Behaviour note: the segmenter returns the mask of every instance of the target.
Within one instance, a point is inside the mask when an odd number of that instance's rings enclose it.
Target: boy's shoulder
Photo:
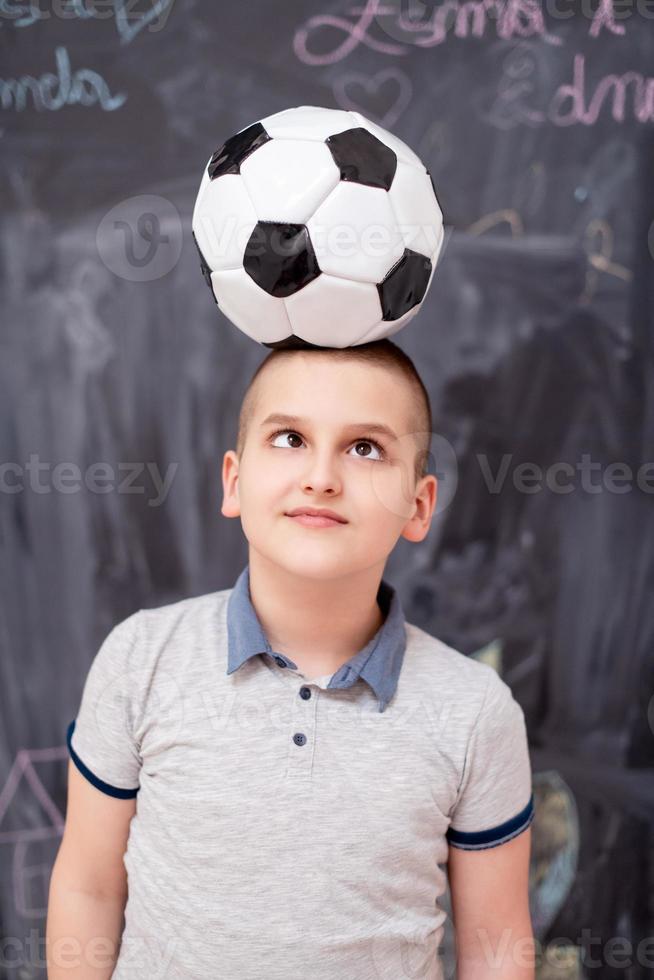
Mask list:
[[[441,688],[445,688],[452,696],[458,695],[465,696],[466,700],[472,701],[474,696],[478,696],[482,699],[491,691],[499,695],[511,695],[510,688],[491,664],[466,654],[446,643],[434,635],[412,623],[406,621],[407,642],[405,656],[409,666],[415,667],[416,675],[422,678],[429,677]]]
[[[143,613],[154,623],[163,622],[183,616],[196,615],[208,608],[216,608],[228,600],[232,587],[221,590],[185,597],[166,603],[159,604],[155,606],[143,606],[139,611]]]
[[[134,615],[141,618],[143,628],[150,641],[158,641],[157,646],[180,636],[193,634],[195,638],[200,632],[218,637],[226,633],[226,607],[232,588],[226,588],[221,590],[185,597],[163,604],[142,607]]]

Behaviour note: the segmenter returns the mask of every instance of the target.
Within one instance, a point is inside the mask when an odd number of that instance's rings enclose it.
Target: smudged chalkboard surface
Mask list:
[[[19,953],[0,962],[0,978],[45,978],[42,950],[48,883],[65,813],[65,728],[75,713],[90,661],[112,626],[136,609],[231,586],[247,555],[240,524],[220,516],[222,453],[234,445],[241,393],[265,352],[226,321],[206,290],[190,233],[192,207],[206,159],[228,136],[275,111],[301,104],[357,109],[410,143],[429,166],[443,208],[448,240],[421,315],[395,339],[413,358],[430,392],[434,410],[433,470],[442,479],[441,501],[428,538],[417,546],[401,539],[387,565],[409,618],[470,656],[493,647],[495,664],[525,711],[541,805],[533,826],[534,909],[540,942],[564,936],[574,948],[584,927],[600,938],[596,978],[615,975],[601,950],[612,936],[631,943],[631,980],[648,972],[637,943],[651,931],[652,874],[648,843],[654,809],[653,525],[652,303],[653,25],[644,4],[620,13],[602,0],[586,9],[521,2],[492,5],[269,2],[230,5],[168,0],[139,5],[75,0],[51,8],[21,0],[0,4],[0,300],[0,545],[2,560],[0,623],[0,939],[18,936]]]

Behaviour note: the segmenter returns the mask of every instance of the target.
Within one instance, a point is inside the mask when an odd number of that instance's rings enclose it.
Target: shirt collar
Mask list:
[[[335,672],[330,681],[327,688],[349,688],[359,676],[370,686],[378,699],[380,713],[395,693],[406,647],[405,620],[400,600],[394,587],[382,579],[376,597],[385,616],[385,621],[368,643]],[[286,656],[273,651],[252,604],[249,589],[249,565],[245,565],[229,595],[227,611],[228,649],[227,675],[232,673],[253,656],[263,653],[282,658],[291,668],[296,669],[296,665]]]

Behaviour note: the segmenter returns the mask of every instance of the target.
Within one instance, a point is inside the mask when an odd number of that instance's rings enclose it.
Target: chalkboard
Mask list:
[[[443,211],[448,236],[430,293],[419,315],[394,340],[413,358],[429,391],[434,411],[433,464],[442,494],[429,536],[419,545],[400,540],[385,573],[397,587],[408,619],[499,670],[526,713],[538,810],[533,830],[532,919],[543,957],[555,940],[572,956],[570,977],[581,977],[584,954],[595,958],[594,978],[617,976],[609,942],[620,936],[633,980],[649,972],[640,939],[652,933],[651,831],[654,808],[653,521],[654,466],[652,356],[654,5],[648,2],[499,0],[495,2],[251,2],[246,5],[179,0],[0,0],[0,291],[0,534],[2,581],[0,618],[0,978],[45,978],[44,937],[49,877],[62,833],[66,794],[65,726],[74,717],[90,662],[111,627],[135,610],[231,586],[248,554],[240,523],[220,516],[222,454],[234,445],[239,402],[250,376],[267,353],[223,318],[204,283],[190,231],[193,205],[206,159],[230,134],[294,104],[354,108],[407,141],[429,166]]]

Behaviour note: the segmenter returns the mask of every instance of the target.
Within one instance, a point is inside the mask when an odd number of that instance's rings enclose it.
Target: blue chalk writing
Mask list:
[[[82,68],[72,71],[67,49],[63,46],[58,46],[55,53],[56,63],[56,73],[48,72],[38,77],[23,75],[19,78],[0,79],[0,107],[7,111],[12,110],[20,112],[30,107],[40,111],[48,110],[57,111],[68,105],[80,104],[86,106],[98,105],[105,111],[116,111],[128,100],[125,92],[112,95],[106,82],[99,73],[89,68]]]

